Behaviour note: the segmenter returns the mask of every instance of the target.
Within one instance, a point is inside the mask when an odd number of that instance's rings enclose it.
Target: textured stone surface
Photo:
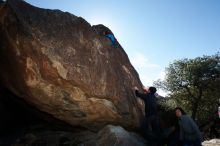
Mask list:
[[[85,143],[81,144],[83,145],[88,146],[144,146],[146,145],[146,141],[138,135],[134,133],[130,133],[119,126],[108,125],[101,130],[100,130],[95,139],[92,140],[94,141],[89,141]]]
[[[127,127],[133,127],[137,126],[142,113],[132,91],[133,86],[141,87],[141,83],[137,74],[123,49],[120,45],[116,48],[110,46],[110,41],[105,37],[100,35],[101,31],[108,29],[102,25],[91,27],[91,25],[82,18],[68,13],[57,10],[40,9],[32,6],[20,0],[8,0],[4,5],[0,6],[0,69],[0,83],[6,87],[15,94],[40,110],[49,114],[72,125],[77,125],[93,129],[100,128],[107,124],[118,124]]]

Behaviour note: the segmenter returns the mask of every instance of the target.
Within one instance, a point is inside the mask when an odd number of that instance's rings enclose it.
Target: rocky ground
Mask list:
[[[220,146],[220,139],[213,139],[211,140],[205,141],[201,144],[204,146]]]

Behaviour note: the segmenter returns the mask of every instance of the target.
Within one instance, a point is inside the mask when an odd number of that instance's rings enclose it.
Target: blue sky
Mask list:
[[[69,12],[77,16],[81,16],[92,25],[103,24],[112,30],[115,36],[126,52],[135,68],[138,72],[142,82],[146,86],[151,86],[153,81],[164,77],[164,71],[167,66],[175,60],[186,58],[193,58],[205,55],[212,55],[220,51],[220,0],[108,0],[110,1],[102,0],[62,0],[64,1],[56,0],[25,0],[31,4],[43,8],[54,9],[58,9]]]

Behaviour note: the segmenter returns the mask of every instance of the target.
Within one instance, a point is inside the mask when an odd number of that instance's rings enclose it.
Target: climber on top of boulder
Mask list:
[[[103,34],[105,37],[109,38],[112,44],[110,44],[114,47],[117,47],[116,40],[113,34],[108,31],[104,31]]]

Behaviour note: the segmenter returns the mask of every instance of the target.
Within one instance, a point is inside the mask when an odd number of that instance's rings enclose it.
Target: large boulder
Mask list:
[[[108,124],[117,124],[122,126],[131,128],[137,126],[142,115],[140,105],[133,93],[132,88],[134,86],[142,87],[141,83],[137,73],[131,64],[125,52],[121,46],[116,47],[112,47],[109,39],[101,35],[100,31],[109,30],[102,25],[92,26],[82,18],[73,15],[69,13],[56,10],[41,9],[30,5],[21,0],[7,0],[0,8],[0,69],[0,83],[16,95],[23,99],[36,108],[72,125],[86,127],[90,129],[99,129]]]

